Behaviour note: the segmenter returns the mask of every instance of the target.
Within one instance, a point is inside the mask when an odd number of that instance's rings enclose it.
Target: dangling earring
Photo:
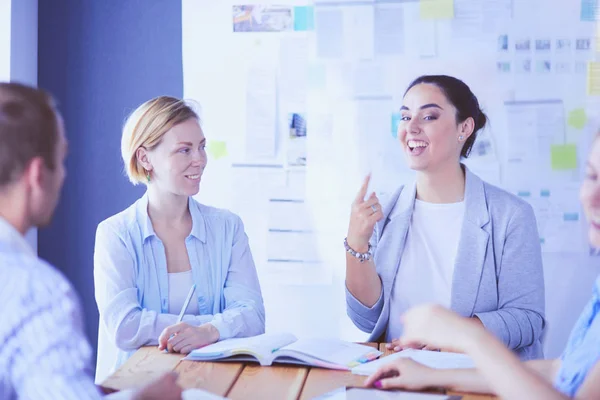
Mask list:
[[[147,182],[150,183],[151,179],[149,170],[148,172],[147,170],[146,173]]]

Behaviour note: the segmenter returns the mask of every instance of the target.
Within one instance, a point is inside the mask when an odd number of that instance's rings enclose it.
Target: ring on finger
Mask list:
[[[375,205],[371,205],[371,208],[374,214],[375,213],[377,212],[377,206]]]

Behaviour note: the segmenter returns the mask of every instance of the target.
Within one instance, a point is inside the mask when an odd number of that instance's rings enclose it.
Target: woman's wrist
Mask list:
[[[366,241],[358,239],[355,238],[350,235],[348,235],[346,239],[346,242],[351,249],[356,252],[361,253],[366,253],[369,249],[369,242],[367,239]]]
[[[204,330],[207,335],[210,342],[213,343],[217,342],[220,338],[220,334],[218,330],[213,324],[209,323],[206,323],[197,328]]]

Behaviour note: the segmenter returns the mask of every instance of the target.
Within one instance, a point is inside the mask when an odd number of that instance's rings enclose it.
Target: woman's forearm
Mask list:
[[[351,294],[361,303],[367,307],[371,307],[376,304],[381,294],[382,286],[380,278],[376,271],[375,265],[372,259],[362,263],[355,257],[346,253],[346,285]]]
[[[493,392],[488,384],[478,371],[479,370],[473,368],[473,369],[445,369],[436,370],[437,377],[436,379],[439,383],[437,386],[453,391],[486,394]]]
[[[534,400],[568,399],[553,388],[546,376],[553,369],[542,363],[528,365],[521,363],[516,356],[495,338],[485,331],[481,331],[471,340],[467,341],[467,353],[473,360],[483,380],[487,382],[491,392],[505,399],[518,399],[525,398]]]
[[[560,359],[551,359],[549,360],[533,360],[525,362],[524,365],[530,370],[535,372],[545,380],[551,384],[554,380],[560,367]]]
[[[446,388],[453,391],[476,393],[488,393],[495,394],[491,387],[477,369],[449,369],[445,370],[436,370],[436,375],[435,379],[436,385]],[[552,382],[557,372],[559,365],[559,360],[534,360],[523,363],[523,365],[543,378],[547,382]]]

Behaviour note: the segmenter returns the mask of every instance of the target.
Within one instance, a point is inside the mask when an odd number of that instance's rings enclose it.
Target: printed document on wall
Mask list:
[[[309,45],[307,37],[289,37],[287,38],[281,38],[279,56],[279,95],[281,101],[286,106],[288,111],[304,112],[306,110],[308,79],[309,61]]]
[[[541,184],[535,185],[534,189],[517,193],[532,205],[536,216],[542,252],[567,253],[571,252],[578,253],[585,251],[586,240],[583,222],[583,217],[578,199],[574,194],[578,193],[579,184],[575,182],[563,184],[553,182],[545,185]]]
[[[509,172],[504,176],[509,180],[504,182],[510,185],[511,181],[518,180],[525,174],[531,181],[536,181],[542,178],[548,178],[551,171],[551,150],[553,144],[560,143],[565,140],[565,127],[564,108],[562,100],[544,100],[540,101],[514,101],[505,103],[507,123],[506,150],[507,168]]]
[[[276,155],[277,110],[276,101],[276,82],[274,70],[268,67],[257,67],[249,68],[246,91],[246,155],[248,160],[273,159]]]

